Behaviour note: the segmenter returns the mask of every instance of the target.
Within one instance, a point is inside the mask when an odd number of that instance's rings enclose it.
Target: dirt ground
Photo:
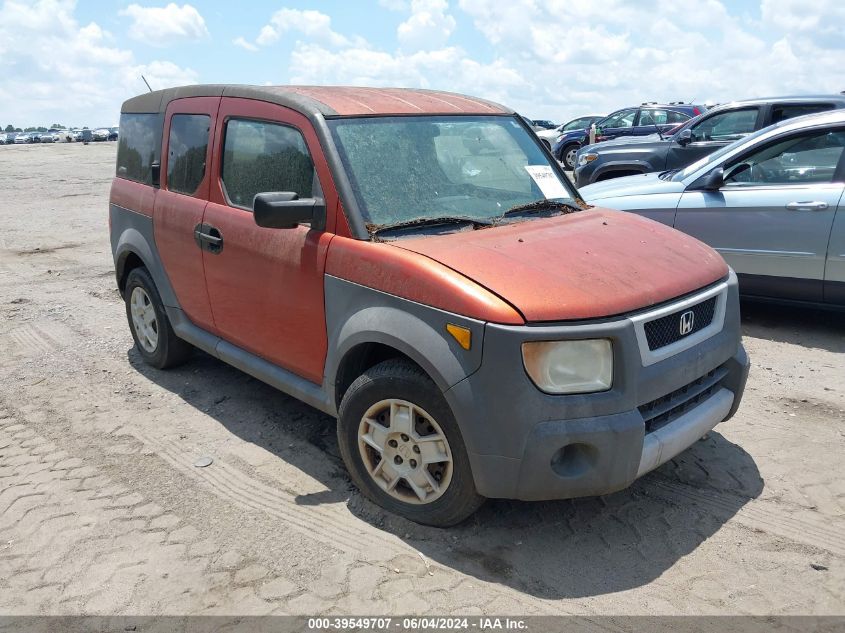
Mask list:
[[[202,353],[181,368],[163,373],[143,365],[133,348],[122,302],[116,290],[107,229],[107,201],[116,143],[0,147],[0,610],[2,614],[782,614],[845,614],[845,315],[743,304],[744,336],[753,365],[744,402],[737,416],[680,456],[626,490],[606,497],[546,503],[490,502],[472,519],[453,530],[428,529],[387,515],[352,488],[338,455],[333,420]],[[206,468],[193,465],[207,455],[215,461]]]

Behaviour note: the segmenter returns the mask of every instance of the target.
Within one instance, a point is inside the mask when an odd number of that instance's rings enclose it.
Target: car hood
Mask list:
[[[394,241],[390,245],[428,257],[464,275],[510,303],[529,323],[598,318],[622,314],[657,304],[691,292],[725,277],[729,271],[723,259],[708,246],[671,228],[635,215],[601,209],[595,209],[574,214],[524,221],[494,228]]]
[[[634,175],[601,181],[578,188],[579,193],[586,201],[591,203],[609,198],[669,193],[681,193],[684,189],[684,183],[660,179],[658,171],[651,173]]]
[[[662,141],[656,133],[651,135],[641,136],[621,137],[623,138],[599,142],[585,147],[589,147],[589,151],[595,150],[600,151],[621,148],[636,145],[638,150],[644,147],[653,148],[661,148],[670,145],[671,141],[665,138]]]

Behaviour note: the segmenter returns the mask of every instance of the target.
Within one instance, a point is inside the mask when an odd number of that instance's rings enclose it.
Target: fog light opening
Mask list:
[[[551,462],[551,466],[554,472],[559,476],[569,478],[582,476],[594,466],[598,459],[598,450],[593,446],[588,444],[578,443],[574,443],[561,447],[553,456]]]

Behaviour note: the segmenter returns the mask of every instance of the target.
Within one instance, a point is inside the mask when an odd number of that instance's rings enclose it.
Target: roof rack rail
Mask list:
[[[670,105],[683,105],[686,103],[683,101],[673,101],[668,104]]]
[[[650,101],[646,102],[644,102],[640,105],[646,106],[647,105],[657,105],[658,102],[656,101]]]

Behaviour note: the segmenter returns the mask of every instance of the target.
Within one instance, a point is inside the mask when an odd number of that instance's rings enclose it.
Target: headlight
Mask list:
[[[588,393],[605,391],[611,388],[613,366],[611,341],[607,339],[589,339],[585,340],[530,342],[521,344],[524,366],[530,378],[540,390],[548,393],[561,394]]]
[[[578,166],[582,166],[597,159],[599,154],[588,152],[579,156],[578,161]]]

